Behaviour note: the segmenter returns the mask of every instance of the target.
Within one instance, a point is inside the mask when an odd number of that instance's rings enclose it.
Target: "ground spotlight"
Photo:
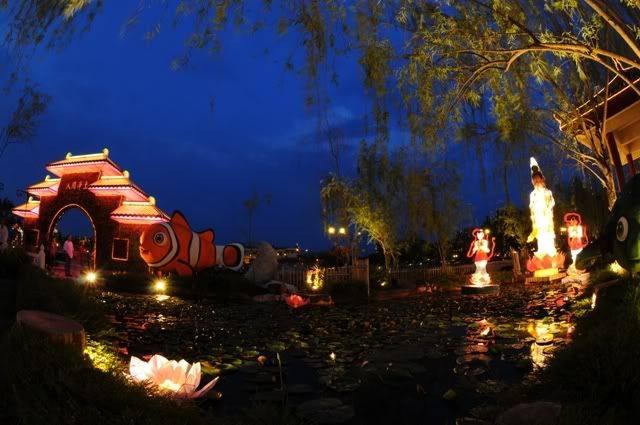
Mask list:
[[[98,278],[98,276],[96,272],[91,271],[85,274],[85,281],[90,284],[95,284]]]
[[[154,281],[153,288],[154,286],[155,291],[159,292],[163,292],[166,290],[167,284],[165,280],[163,279],[156,279],[158,280]]]

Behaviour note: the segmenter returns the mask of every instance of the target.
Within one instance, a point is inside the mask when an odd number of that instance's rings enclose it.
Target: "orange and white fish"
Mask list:
[[[231,244],[217,247],[214,243],[215,232],[210,229],[200,232],[193,232],[184,216],[177,210],[168,222],[155,223],[147,227],[140,236],[140,245],[139,250],[142,258],[148,266],[166,272],[174,272],[181,276],[191,276],[195,272],[218,265],[237,270],[243,265],[244,249],[241,244]]]

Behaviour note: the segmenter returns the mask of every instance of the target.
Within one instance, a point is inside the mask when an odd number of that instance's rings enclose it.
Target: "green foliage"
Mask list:
[[[223,298],[245,298],[263,292],[244,277],[242,273],[222,268],[211,268],[202,271],[190,278],[181,278],[173,275],[164,277],[167,287],[163,294],[192,298],[208,297]],[[103,278],[103,288],[114,291],[147,294],[157,293],[154,284],[157,278],[147,273],[117,273]]]
[[[0,423],[18,423],[27,425],[54,424],[91,424],[95,425],[164,424],[186,423],[193,424],[215,424],[212,418],[187,404],[179,404],[168,399],[148,394],[144,387],[131,385],[121,373],[106,373],[93,367],[91,361],[71,347],[50,342],[38,334],[33,334],[17,326],[4,335],[0,344],[0,379],[7,384],[0,387]]]
[[[526,240],[531,228],[531,223],[528,210],[523,208],[518,208],[512,205],[496,210],[496,214],[483,224],[491,230],[491,236],[496,238],[496,253],[507,254],[512,250],[519,251],[525,247]]]
[[[571,344],[557,354],[546,370],[544,377],[545,386],[538,389],[542,394],[552,388],[564,397],[561,424],[612,424],[633,423],[638,414],[638,408],[640,401],[640,364],[637,360],[640,350],[640,290],[636,282],[630,281],[619,286],[608,288],[605,293],[599,295],[597,308],[579,319],[576,326],[577,332]]]

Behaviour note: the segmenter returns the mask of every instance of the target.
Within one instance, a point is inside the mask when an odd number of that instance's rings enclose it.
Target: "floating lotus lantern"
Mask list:
[[[532,258],[528,260],[526,265],[528,270],[534,273],[534,277],[551,277],[559,273],[559,268],[563,267],[564,263],[564,254],[558,253],[555,247],[555,236],[553,216],[553,208],[555,204],[552,192],[546,188],[544,176],[535,158],[530,158],[530,164],[532,183],[534,188],[530,195],[530,202],[529,206],[531,211],[532,231],[528,237],[527,242],[537,241],[537,249]]]
[[[286,295],[284,298],[285,302],[291,307],[294,308],[298,308],[303,306],[309,303],[311,301],[308,299],[296,294],[289,294],[291,295]]]
[[[135,382],[141,383],[146,382],[151,384],[161,391],[177,398],[193,399],[201,397],[211,390],[218,380],[218,376],[200,389],[196,391],[201,379],[201,367],[199,362],[191,364],[184,360],[177,361],[173,360],[169,360],[162,356],[157,354],[152,356],[148,362],[146,362],[134,356],[131,357],[129,370],[132,378]]]

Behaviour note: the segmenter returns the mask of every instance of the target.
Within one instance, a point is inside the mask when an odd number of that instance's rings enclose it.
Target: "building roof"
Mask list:
[[[121,169],[108,157],[109,153],[108,149],[104,149],[101,153],[84,155],[77,155],[67,154],[65,159],[47,164],[47,169],[61,178],[52,178],[47,176],[44,181],[34,184],[28,188],[28,193],[39,197],[57,195],[62,177],[66,174],[98,173],[100,178],[85,188],[98,197],[105,196],[115,196],[120,197],[121,203],[111,214],[111,218],[121,223],[146,224],[161,221],[168,221],[170,217],[155,205],[155,199],[145,193],[131,181],[129,172]],[[13,209],[13,213],[24,218],[38,218],[40,202],[31,198],[28,202]]]
[[[122,175],[116,176],[104,176],[88,186],[88,189],[97,196],[123,196],[126,201],[148,201],[148,196],[136,185],[129,179],[129,173],[125,170]]]
[[[21,217],[26,218],[38,218],[39,214],[40,201],[30,197],[26,203],[19,205],[12,209],[12,213]]]
[[[61,179],[57,178],[52,178],[47,175],[44,181],[37,183],[32,185],[27,188],[27,193],[38,196],[53,196],[57,193]]]
[[[602,125],[606,117],[606,133],[613,135],[619,151],[622,165],[627,163],[626,155],[630,154],[634,160],[640,157],[640,96],[632,87],[617,76],[610,81],[606,88],[602,89],[590,100],[577,108],[580,116],[556,117],[560,124],[560,130],[569,133],[574,134],[579,142],[591,149],[592,145],[589,137],[596,137],[596,128]],[[626,71],[627,78],[631,80],[636,87],[640,87],[640,74],[636,69]],[[609,90],[606,102],[604,98],[605,90]]]
[[[81,155],[73,155],[69,152],[63,160],[56,161],[49,163],[46,167],[47,170],[59,177],[69,173],[90,173],[94,172],[99,173],[104,176],[115,176],[122,175],[122,170],[108,157],[109,151],[105,148],[101,153]]]
[[[155,222],[169,221],[169,217],[161,210],[155,206],[155,201],[153,197],[149,197],[149,201],[125,201],[115,210],[111,214],[111,218],[121,223],[132,223],[147,224]]]

